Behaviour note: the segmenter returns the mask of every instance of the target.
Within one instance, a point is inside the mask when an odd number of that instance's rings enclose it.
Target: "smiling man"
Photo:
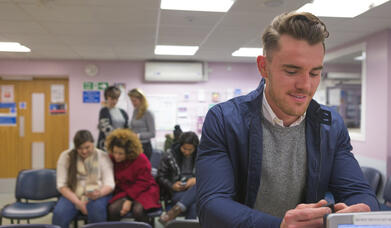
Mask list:
[[[378,210],[378,203],[374,194],[365,180],[358,163],[351,152],[352,148],[348,132],[339,113],[311,99],[319,86],[325,51],[324,41],[329,34],[324,23],[312,14],[291,12],[276,17],[264,32],[263,38],[264,55],[257,58],[258,68],[263,78],[258,88],[247,95],[233,99],[215,106],[208,112],[204,123],[197,161],[197,193],[200,222],[203,228],[230,227],[260,228],[265,227],[323,227],[323,216],[331,212],[330,208],[324,206],[328,203],[324,199],[326,192],[332,192],[336,202],[334,209],[339,213]]]

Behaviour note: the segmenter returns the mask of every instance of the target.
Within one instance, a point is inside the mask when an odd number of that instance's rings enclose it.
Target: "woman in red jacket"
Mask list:
[[[134,217],[138,221],[147,221],[146,212],[152,210],[156,209],[161,207],[159,200],[159,188],[151,174],[151,165],[148,159],[143,153],[142,145],[139,140],[136,134],[127,129],[116,129],[110,134],[106,140],[106,145],[114,165],[114,170],[115,182],[116,184],[113,197],[109,202],[108,213],[109,220],[120,220],[122,216],[126,215],[128,212],[132,212]]]

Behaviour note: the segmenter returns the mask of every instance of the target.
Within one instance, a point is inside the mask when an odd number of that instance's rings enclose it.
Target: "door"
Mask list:
[[[69,122],[68,79],[57,79],[35,78],[31,80],[0,80],[0,170],[0,178],[15,178],[21,169],[42,168],[56,168],[57,158],[62,151],[68,148],[69,142]]]

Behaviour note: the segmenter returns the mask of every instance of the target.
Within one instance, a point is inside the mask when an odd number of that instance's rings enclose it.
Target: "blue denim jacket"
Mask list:
[[[249,228],[280,227],[281,219],[253,209],[260,183],[263,145],[261,115],[264,80],[262,80],[258,88],[247,95],[235,98],[217,105],[210,109],[205,119],[196,165],[198,212],[202,228],[234,228],[238,227]],[[307,173],[307,177],[304,203],[313,203],[323,199],[326,192],[331,192],[334,196],[336,202],[343,202],[348,205],[359,203],[365,203],[373,210],[378,210],[378,203],[376,197],[365,180],[358,164],[353,155],[348,132],[340,115],[335,111],[312,100],[307,110],[306,117]],[[288,188],[290,186],[280,186]]]

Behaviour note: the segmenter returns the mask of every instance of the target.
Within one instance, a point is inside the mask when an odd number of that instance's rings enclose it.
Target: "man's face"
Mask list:
[[[304,114],[320,82],[321,72],[323,64],[324,50],[322,43],[313,45],[309,45],[307,41],[294,39],[293,37],[286,35],[281,35],[279,42],[279,49],[272,52],[272,56],[270,60],[263,56],[259,56],[257,60],[259,69],[266,82],[266,88],[265,92],[267,100],[277,117],[284,121],[284,125],[288,126]]]

